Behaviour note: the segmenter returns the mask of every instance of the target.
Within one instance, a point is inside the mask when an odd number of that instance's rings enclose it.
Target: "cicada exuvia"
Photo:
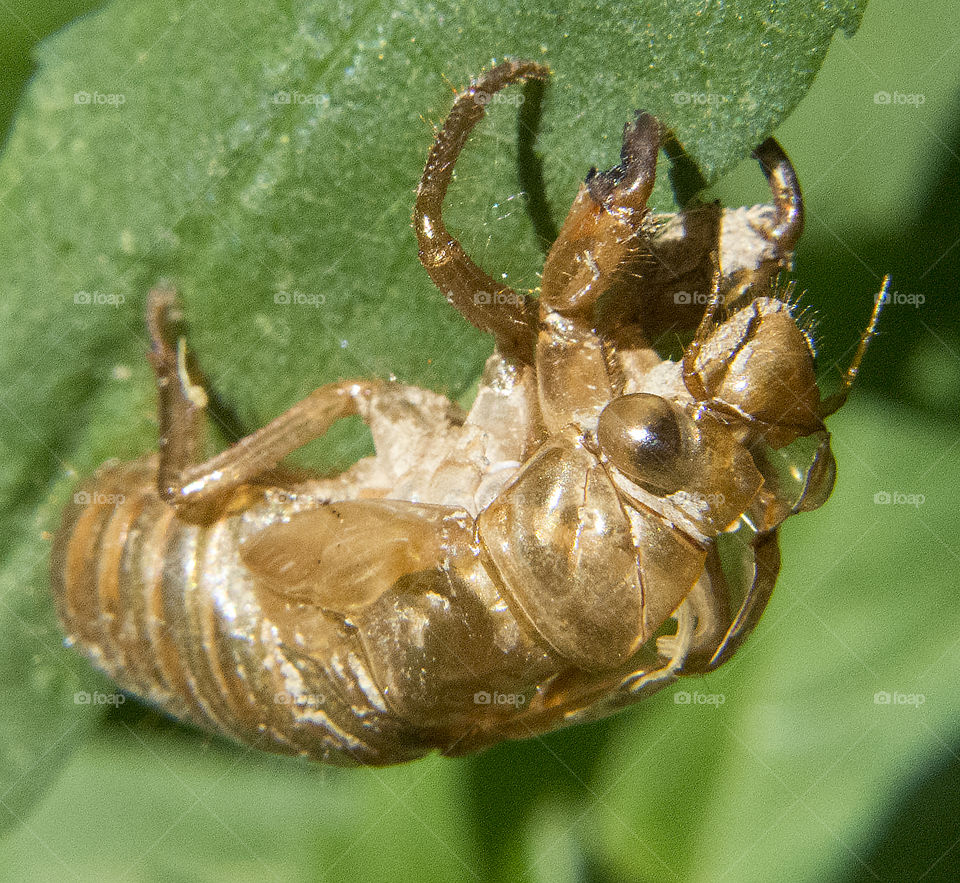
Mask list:
[[[148,297],[147,320],[159,401],[160,451],[134,462],[104,465],[70,505],[54,545],[52,573],[57,609],[68,638],[125,689],[188,721],[263,749],[337,763],[392,764],[436,750],[453,755],[612,713],[684,675],[708,672],[728,659],[755,625],[774,587],[779,565],[777,529],[790,515],[822,505],[833,487],[834,463],[824,419],[842,405],[876,324],[879,302],[838,394],[822,400],[816,381],[813,348],[788,296],[770,282],[788,265],[804,219],[800,189],[789,159],[771,138],[754,152],[774,193],[771,205],[661,216],[647,208],[664,134],[656,118],[641,112],[625,127],[620,165],[587,177],[545,262],[539,299],[522,297],[478,268],[444,226],[441,209],[456,159],[494,92],[548,73],[535,62],[509,61],[490,69],[459,95],[430,152],[413,210],[420,260],[449,303],[497,341],[468,414],[435,392],[395,382],[356,378],[323,386],[276,419],[211,459],[203,460],[206,393],[188,369],[184,339],[173,332],[178,302],[170,289],[156,288]],[[350,415],[363,417],[377,451],[336,477],[308,477],[279,468],[284,457]],[[663,321],[694,315],[696,328],[680,359],[663,358],[653,343]],[[698,305],[685,289],[697,277],[707,280]],[[735,534],[734,560],[720,548]]]

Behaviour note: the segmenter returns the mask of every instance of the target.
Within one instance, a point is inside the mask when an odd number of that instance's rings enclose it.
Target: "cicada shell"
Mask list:
[[[833,485],[834,464],[824,418],[841,406],[875,326],[880,299],[840,393],[823,401],[815,381],[813,348],[786,293],[771,282],[788,264],[804,218],[800,190],[790,161],[772,139],[754,153],[773,190],[771,205],[727,211],[711,208],[659,217],[647,209],[663,134],[657,119],[641,112],[625,128],[620,166],[587,177],[546,260],[539,300],[521,297],[480,270],[442,223],[442,204],[457,156],[496,90],[548,72],[533,62],[510,61],[490,69],[459,95],[430,152],[413,211],[421,262],[445,298],[497,342],[469,414],[428,390],[370,378],[323,386],[268,425],[204,462],[205,392],[190,374],[173,291],[158,287],[148,297],[147,320],[159,400],[160,451],[131,463],[108,463],[74,496],[52,550],[53,593],[67,639],[128,691],[184,720],[259,748],[340,764],[394,764],[435,751],[455,755],[609,714],[680,678],[711,670],[728,659],[755,625],[774,587],[779,561],[777,530],[786,518],[824,503]],[[336,477],[303,477],[279,466],[285,456],[351,414],[364,418],[377,452]],[[668,323],[690,325],[693,336],[679,361],[661,358],[653,342]],[[726,542],[737,552],[733,569],[717,550]]]

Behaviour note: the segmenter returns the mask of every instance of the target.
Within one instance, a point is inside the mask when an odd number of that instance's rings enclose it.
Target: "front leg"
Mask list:
[[[201,523],[214,519],[231,492],[276,467],[283,457],[322,435],[338,420],[361,412],[363,404],[383,383],[365,380],[342,381],[321,387],[262,428],[242,439],[223,452],[204,461],[207,398],[204,388],[189,377],[185,341],[173,332],[179,317],[178,301],[172,289],[156,288],[149,293],[147,304],[147,325],[151,340],[150,360],[156,375],[160,429],[158,491],[163,500],[174,507],[180,519]]]
[[[704,571],[685,599],[689,611],[695,619],[695,630],[688,646],[683,648],[681,663],[683,672],[686,673],[688,666],[700,657],[712,658],[731,623],[729,604],[729,590],[715,546],[707,555]],[[659,637],[656,643],[658,654],[665,659],[676,658],[681,655],[681,638],[679,634]]]
[[[624,379],[616,352],[597,331],[594,310],[599,298],[608,290],[644,245],[649,213],[646,204],[653,187],[660,137],[659,123],[649,114],[641,113],[624,130],[620,165],[600,174],[593,170],[582,187],[548,256],[544,267],[540,305],[540,329],[537,345],[537,366],[540,403],[545,423],[555,433],[570,422],[590,427],[609,400],[622,391]]]
[[[470,133],[485,114],[486,105],[497,92],[510,85],[531,79],[545,81],[550,74],[545,66],[529,61],[506,61],[487,71],[458,96],[431,149],[417,193],[413,220],[418,239],[420,260],[433,282],[466,319],[481,330],[494,333],[499,353],[528,363],[532,360],[535,329],[535,313],[532,303],[509,287],[494,280],[467,255],[458,240],[449,233],[442,220],[442,205],[458,158]]]
[[[779,571],[780,559],[777,530],[756,535],[743,553],[750,558],[750,584],[732,621],[730,617],[727,583],[715,549],[708,557],[703,576],[674,613],[677,623],[677,633],[657,639],[657,649],[664,663],[657,668],[640,670],[626,677],[606,702],[604,707],[611,710],[624,706],[669,684],[681,676],[700,675],[714,670],[731,658],[757,624],[772,594]]]
[[[766,177],[771,190],[775,212],[773,223],[768,226],[751,225],[755,232],[768,241],[773,249],[773,256],[760,262],[755,268],[741,270],[733,275],[724,297],[726,306],[731,307],[752,290],[765,294],[781,270],[788,269],[793,252],[804,228],[804,206],[799,182],[791,161],[779,143],[773,138],[767,138],[753,153]]]
[[[624,127],[620,164],[604,172],[593,169],[582,184],[558,237],[546,259],[542,278],[541,312],[556,312],[568,318],[589,323],[595,303],[608,288],[628,258],[636,255],[642,244],[649,216],[647,201],[653,189],[657,159],[661,142],[660,125],[649,113],[639,112],[634,121]]]
[[[733,655],[755,627],[772,595],[780,567],[780,555],[777,529],[755,535],[745,552],[751,559],[750,566],[752,570],[751,583],[731,624],[709,658],[685,668],[683,674],[703,673],[716,669]]]
[[[758,161],[771,188],[776,215],[774,225],[764,232],[767,238],[777,245],[781,259],[793,251],[802,233],[804,224],[804,208],[801,190],[795,170],[789,158],[779,143],[773,138],[767,138],[753,153],[754,158]]]

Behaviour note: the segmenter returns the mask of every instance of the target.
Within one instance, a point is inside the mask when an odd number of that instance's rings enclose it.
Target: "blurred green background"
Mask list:
[[[131,700],[105,714],[51,707],[41,697],[104,686],[81,661],[62,662],[45,608],[44,547],[38,532],[51,529],[72,478],[62,459],[84,472],[108,455],[133,456],[150,446],[152,398],[138,334],[139,302],[119,316],[128,341],[120,355],[72,313],[72,292],[108,284],[117,263],[139,295],[159,271],[188,266],[208,236],[217,255],[184,293],[197,347],[238,403],[248,384],[277,387],[276,397],[239,415],[249,425],[296,398],[286,347],[311,356],[298,330],[257,311],[258,340],[281,379],[230,375],[216,303],[204,305],[201,286],[248,259],[241,245],[208,232],[197,209],[170,232],[152,192],[139,203],[135,177],[109,197],[155,221],[107,246],[99,219],[70,204],[36,209],[53,235],[36,247],[40,262],[67,262],[83,248],[93,256],[63,291],[25,293],[20,313],[7,312],[6,343],[26,352],[17,376],[2,377],[1,459],[37,450],[21,477],[1,485],[7,518],[0,546],[4,627],[18,638],[0,648],[3,693],[0,879],[19,880],[822,880],[960,880],[960,611],[955,599],[960,583],[960,309],[960,18],[949,0],[910,5],[871,0],[857,34],[836,37],[811,90],[776,132],[801,174],[809,222],[797,256],[796,276],[818,314],[821,367],[827,377],[847,363],[883,274],[893,273],[895,291],[851,402],[830,421],[841,478],[825,509],[792,520],[784,532],[784,569],[774,597],[757,631],[728,666],[682,688],[723,701],[679,704],[673,688],[610,720],[457,760],[433,758],[397,769],[342,771],[269,758],[184,729]],[[40,40],[96,4],[22,5],[0,2],[0,133],[47,143],[82,189],[110,188],[79,160],[85,149],[44,84],[20,124],[33,130],[12,134]],[[508,244],[529,220],[506,200],[463,238],[492,267],[501,257],[517,285],[535,285],[536,249]],[[420,382],[462,393],[490,342],[467,336],[462,373],[453,377],[412,354],[397,373],[419,371]],[[708,193],[736,206],[768,198],[754,163],[745,160]],[[13,202],[20,169],[7,165],[0,202],[7,229],[33,221],[29,200]],[[142,145],[121,130],[116,133],[117,175],[132,175]],[[44,436],[39,411],[14,409],[26,386],[60,418]],[[119,39],[109,49],[133,70],[155,35],[146,31],[134,46]],[[448,94],[414,90],[408,103],[436,122]],[[37,284],[13,254],[1,254],[9,291]],[[345,41],[375,42],[375,31],[336,8]],[[114,19],[86,20],[90,51],[105,51]],[[74,63],[59,43],[45,44],[47,64],[70,72]],[[492,185],[455,210],[459,230],[482,199],[496,201]],[[406,235],[414,178],[409,193],[386,218]],[[491,141],[466,160],[463,177],[480,170],[498,145]],[[462,346],[455,317],[435,344],[445,352]],[[192,184],[192,167],[169,167],[170,192]],[[171,6],[170,22],[190,21],[203,4]],[[50,369],[73,359],[86,370],[58,381]],[[916,505],[874,502],[883,493],[912,495]],[[571,176],[547,184],[552,197],[577,186]],[[790,53],[790,33],[773,38],[766,51]],[[405,268],[369,268],[379,286]],[[210,135],[242,144],[248,133],[231,130]],[[230,38],[229,12],[221,12],[223,29],[210,40]],[[129,24],[116,6],[107,10],[129,36]],[[438,23],[426,10],[410,32]],[[429,138],[409,148],[415,167]],[[240,198],[256,208],[257,187],[250,186]],[[435,321],[429,311],[414,305],[418,322]],[[65,80],[64,93],[91,87]],[[269,230],[285,243],[295,234]]]

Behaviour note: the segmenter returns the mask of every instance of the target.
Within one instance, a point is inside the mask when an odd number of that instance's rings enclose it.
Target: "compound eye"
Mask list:
[[[686,477],[685,434],[681,421],[685,418],[665,399],[652,394],[638,393],[617,398],[605,407],[599,418],[598,439],[602,451],[613,465],[632,481],[662,494],[670,494],[680,489]]]

